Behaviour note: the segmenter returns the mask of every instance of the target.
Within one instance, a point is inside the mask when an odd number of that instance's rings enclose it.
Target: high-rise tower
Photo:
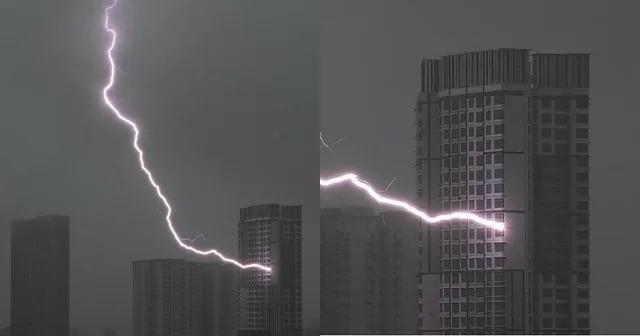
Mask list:
[[[464,221],[452,221],[439,226],[426,226],[423,231],[419,296],[420,305],[419,330],[423,332],[458,332],[466,330],[477,333],[507,332],[512,333],[589,331],[588,221],[589,217],[588,122],[589,54],[531,54],[525,49],[498,49],[451,55],[423,61],[421,67],[421,89],[416,108],[417,195],[421,205],[432,213],[457,210],[474,212],[487,218],[506,222],[506,230],[501,232]]]
[[[289,336],[297,336],[302,335],[302,213],[301,206],[283,206],[276,204],[267,204],[240,209],[239,242],[240,258],[242,263],[257,263],[271,267],[273,271],[269,272],[253,269],[246,269],[241,271],[239,295],[240,295],[239,308],[238,335]]]
[[[65,216],[50,215],[29,219],[14,220],[11,224],[11,335],[36,336],[44,335],[59,336],[69,336],[69,217]]]

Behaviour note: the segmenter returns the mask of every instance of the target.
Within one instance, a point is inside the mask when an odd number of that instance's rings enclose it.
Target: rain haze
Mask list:
[[[638,87],[640,49],[635,41],[638,28],[635,3],[619,1],[610,2],[594,1],[346,1],[328,0],[321,2],[321,37],[320,46],[321,78],[321,130],[328,139],[347,138],[331,151],[321,150],[321,174],[330,174],[343,170],[354,170],[381,189],[397,175],[397,180],[387,193],[412,199],[415,194],[415,103],[419,89],[419,66],[421,58],[434,58],[455,53],[496,48],[525,48],[533,51],[591,53],[591,158],[592,205],[591,209],[592,329],[594,333],[639,332],[634,306],[640,299],[639,274],[625,256],[635,252],[632,248],[640,229],[634,216],[636,194],[640,187],[637,176],[640,160],[634,149],[640,142],[637,126],[640,118],[635,105]],[[322,205],[371,205],[368,199],[346,188],[321,194]]]
[[[317,83],[317,9],[311,1],[286,0],[270,3],[249,0],[183,1],[121,0],[111,16],[120,36],[114,54],[118,65],[116,85],[110,94],[119,107],[141,125],[141,142],[151,169],[174,207],[174,222],[182,237],[206,236],[196,243],[201,247],[215,247],[231,257],[237,254],[239,208],[264,203],[303,205],[304,275],[304,326],[317,325],[317,228],[318,214]],[[105,1],[26,2],[9,0],[0,4],[0,22],[2,75],[0,79],[0,224],[0,326],[9,325],[10,247],[9,220],[48,214],[65,214],[71,216],[71,328],[77,328],[82,335],[101,335],[108,327],[128,336],[131,330],[131,260],[174,257],[197,259],[177,248],[165,225],[163,208],[140,169],[131,144],[131,131],[112,116],[102,103],[100,92],[106,81],[108,69],[104,52],[109,38],[103,29]]]

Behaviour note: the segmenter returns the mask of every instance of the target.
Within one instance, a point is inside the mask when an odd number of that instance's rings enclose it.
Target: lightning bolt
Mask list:
[[[269,272],[272,268],[258,264],[243,264],[233,259],[227,257],[215,249],[201,250],[183,242],[186,241],[194,242],[200,235],[190,239],[180,237],[174,227],[172,220],[172,208],[168,199],[163,193],[161,188],[153,176],[144,159],[144,152],[139,144],[140,130],[136,123],[121,112],[109,97],[109,92],[115,84],[115,62],[112,53],[117,43],[117,31],[110,26],[109,13],[117,4],[118,0],[114,0],[105,10],[104,30],[111,35],[111,41],[106,51],[106,55],[109,65],[109,79],[102,91],[102,96],[105,104],[118,120],[128,127],[132,131],[133,137],[131,145],[138,155],[139,166],[146,176],[148,181],[155,191],[165,208],[165,221],[175,241],[182,248],[202,256],[214,255],[223,261],[244,269],[253,268]],[[370,196],[374,201],[402,209],[427,222],[432,224],[455,219],[469,220],[488,227],[503,230],[504,224],[482,218],[472,213],[458,212],[432,217],[408,202],[402,200],[385,197],[379,194],[369,183],[353,173],[348,173],[331,178],[320,180],[320,186],[326,188],[343,184],[350,183]],[[326,143],[320,132],[320,139],[323,146],[331,150],[330,146]],[[342,138],[333,144],[341,143],[345,139]],[[394,182],[392,181],[385,190]]]
[[[346,173],[338,176],[326,179],[320,179],[320,186],[326,188],[342,184],[349,183],[368,194],[372,199],[378,203],[392,206],[403,210],[419,218],[428,223],[433,224],[456,219],[472,221],[487,227],[500,230],[504,230],[504,224],[499,222],[494,221],[483,218],[471,213],[463,212],[456,212],[440,215],[433,217],[408,202],[398,199],[385,197],[381,195],[367,182],[354,173]]]
[[[201,250],[185,243],[183,239],[177,233],[172,222],[172,208],[167,198],[163,193],[159,185],[154,178],[144,159],[144,153],[139,144],[139,138],[140,132],[136,123],[121,112],[112,101],[109,96],[109,92],[114,85],[115,81],[115,62],[112,53],[115,47],[117,39],[117,32],[109,25],[109,13],[117,4],[117,0],[114,0],[112,4],[105,8],[105,15],[104,28],[111,36],[111,41],[106,52],[109,65],[109,78],[107,83],[102,92],[104,102],[117,119],[129,127],[133,134],[133,138],[132,145],[138,155],[139,166],[147,177],[148,181],[155,190],[157,196],[162,202],[166,211],[165,220],[174,239],[181,248],[203,256],[214,255],[223,261],[234,265],[240,268],[245,269],[253,268],[265,271],[270,272],[272,268],[258,264],[243,264],[233,259],[227,257],[215,249],[205,250]]]

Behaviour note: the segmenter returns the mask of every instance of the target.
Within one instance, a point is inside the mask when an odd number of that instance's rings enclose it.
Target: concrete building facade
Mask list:
[[[70,255],[69,240],[69,216],[50,215],[29,219],[22,219],[11,221],[11,335],[34,336],[47,335],[56,336],[69,336],[69,259]]]
[[[237,270],[227,265],[215,263],[190,262],[180,259],[137,260],[132,263],[133,281],[133,336],[159,335],[205,336],[226,335],[235,333],[237,290]]]
[[[589,332],[589,299],[588,229],[589,215],[589,151],[588,144],[589,54],[533,54],[523,49],[498,49],[465,53],[424,60],[421,65],[421,88],[416,108],[417,195],[420,205],[432,213],[467,211],[505,223],[506,231],[491,230],[466,221],[452,221],[440,226],[424,226],[421,237],[418,331],[425,333],[474,333]]]
[[[415,332],[415,318],[417,311],[415,300],[417,293],[418,249],[417,240],[420,224],[415,218],[404,212],[377,212],[370,208],[329,208],[321,210],[321,296],[321,332],[331,334],[339,333],[356,334],[403,334]]]
[[[303,336],[302,323],[302,206],[284,206],[276,204],[266,204],[241,209],[239,225],[239,255],[242,263],[256,263],[272,267],[271,273],[253,269],[241,270],[239,294],[238,336],[245,336]]]

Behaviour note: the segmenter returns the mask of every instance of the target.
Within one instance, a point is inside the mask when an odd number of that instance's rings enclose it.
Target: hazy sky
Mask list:
[[[334,152],[323,151],[321,155],[321,171],[327,174],[342,168],[354,169],[383,186],[396,175],[400,178],[392,191],[399,195],[414,195],[414,105],[419,89],[419,62],[421,58],[489,48],[527,48],[536,51],[592,53],[591,66],[592,242],[592,325],[594,332],[639,332],[636,306],[640,299],[640,272],[635,266],[637,237],[640,233],[639,221],[634,215],[640,182],[638,175],[640,163],[636,148],[640,143],[638,128],[640,117],[637,110],[640,48],[636,42],[638,29],[637,6],[631,1],[394,1],[366,0],[351,1],[325,0],[321,2],[321,42],[320,47],[321,79],[321,127],[328,138],[348,137]],[[324,204],[370,204],[357,194],[332,191],[321,195]]]
[[[237,254],[237,221],[240,207],[264,203],[303,204],[304,245],[311,247],[318,237],[318,102],[318,46],[317,9],[312,2],[296,0],[263,1],[253,0],[122,0],[113,14],[113,23],[121,33],[116,55],[119,68],[112,98],[140,124],[148,162],[174,206],[176,227],[184,236],[207,235],[202,247],[217,247],[232,256]],[[164,211],[137,165],[137,158],[130,147],[131,133],[116,121],[100,100],[100,90],[108,75],[103,51],[109,36],[102,31],[104,2],[79,0],[61,2],[4,0],[0,5],[1,48],[0,105],[0,222],[5,229],[11,219],[50,213],[71,215],[71,326],[79,328],[82,335],[100,335],[107,326],[129,335],[131,316],[131,260],[147,258],[190,257],[177,249],[164,223]],[[317,314],[318,253],[313,248],[304,250],[305,325],[312,324]],[[9,324],[9,229],[0,230],[0,327]]]
[[[635,43],[638,26],[633,2],[575,1],[436,1],[324,0],[319,2],[294,0],[263,1],[259,0],[122,0],[113,18],[122,35],[116,54],[119,65],[118,82],[112,96],[143,128],[142,143],[159,182],[176,207],[175,221],[184,235],[206,234],[205,246],[217,246],[233,256],[237,248],[236,230],[239,207],[268,202],[304,205],[305,246],[311,247],[318,237],[318,165],[323,175],[349,167],[383,186],[396,175],[400,179],[391,191],[399,195],[414,195],[414,111],[420,58],[464,51],[502,47],[592,53],[592,239],[593,327],[596,332],[638,332],[635,304],[640,298],[633,248],[640,229],[634,216],[640,158],[632,153],[640,141],[636,128],[640,118],[635,107],[640,49]],[[96,335],[109,326],[127,335],[130,329],[131,259],[189,256],[176,249],[163,222],[164,211],[137,166],[128,130],[113,119],[100,100],[99,91],[104,83],[107,70],[103,52],[107,37],[102,30],[103,1],[71,0],[63,2],[5,0],[0,2],[0,213],[0,223],[8,224],[11,219],[56,212],[71,215],[71,319],[84,335]],[[9,230],[0,230],[0,327],[9,324]],[[317,251],[305,249],[305,297],[317,295]],[[359,195],[343,189],[321,193],[323,204],[370,204]],[[329,139],[348,138],[332,152],[323,151],[319,163],[317,134],[320,127]],[[305,325],[314,324],[310,316],[317,316],[317,299],[305,303]],[[316,36],[318,12],[320,17],[320,44]]]

